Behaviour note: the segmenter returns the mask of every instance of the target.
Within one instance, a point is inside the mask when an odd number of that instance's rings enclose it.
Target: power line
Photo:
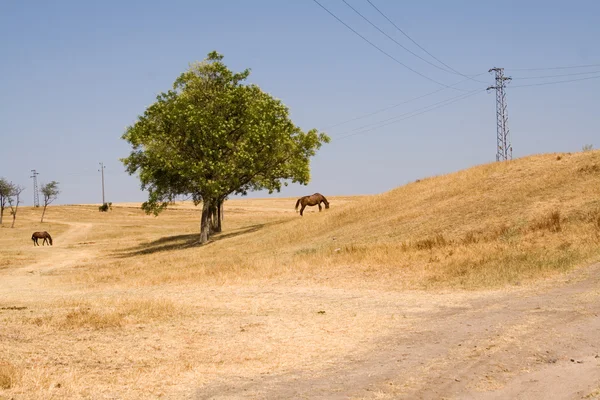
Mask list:
[[[396,120],[368,129],[352,133],[342,136],[335,138],[334,136],[334,140],[341,140],[357,135],[367,133],[380,128],[399,122],[415,117],[460,101],[485,91],[485,89],[478,89],[473,91],[433,104],[429,106],[418,109],[408,113],[402,114],[394,118]],[[407,116],[404,118],[396,119],[403,116]],[[381,121],[379,122],[384,122],[389,120]]]
[[[468,98],[487,90],[488,89],[478,89],[467,93],[421,108],[408,113],[401,114],[396,117],[374,123],[377,124],[395,119],[396,120],[368,129],[363,129],[375,124],[371,124],[346,132],[349,134],[338,137],[334,137],[335,140],[342,140],[352,136],[370,132],[374,130],[424,114]],[[535,84],[511,86],[511,88],[546,85],[564,83],[600,78],[600,75],[597,76],[554,82],[539,83]],[[406,118],[396,119],[405,116]],[[358,133],[354,131],[359,130]]]
[[[381,29],[375,24],[357,10],[345,0],[342,0],[345,4],[363,19],[372,26],[389,39],[406,51],[430,65],[445,72],[453,73],[453,72],[439,66],[429,61],[415,53],[397,41]]]
[[[377,11],[390,23],[401,33],[418,47],[431,57],[447,68],[454,73],[473,80],[475,80],[470,77],[461,73],[448,65],[436,57],[424,48],[405,32],[398,26],[385,14],[369,0],[366,1]],[[476,81],[481,83],[481,81]]]
[[[399,118],[422,110],[427,109],[433,106],[447,102],[466,95],[467,93],[437,102],[424,107],[419,108],[415,110],[397,115],[393,117],[382,120],[372,123],[367,124],[362,126],[343,133],[342,134],[358,131],[366,128],[390,121],[395,120]],[[476,91],[479,89],[475,90]]]
[[[550,85],[564,83],[572,82],[581,81],[600,78],[600,74],[596,76],[576,79],[549,82],[530,84],[523,85],[511,86],[511,88],[517,88],[526,87],[537,86]]]
[[[379,51],[397,63],[416,74],[426,79],[439,85],[447,88],[451,88],[451,86],[445,84],[437,81],[419,72],[403,63],[370,41],[347,24],[328,9],[316,0],[313,1],[347,28],[366,42]],[[459,90],[463,89],[454,88],[452,89]]]
[[[583,68],[600,67],[600,64],[587,64],[589,65],[569,66],[548,67],[536,68],[505,68],[512,71],[533,71],[550,70],[571,69]]]
[[[341,125],[371,116],[375,115],[380,113],[397,107],[420,99],[432,95],[441,91],[446,90],[446,88],[441,88],[436,90],[402,102],[365,114],[325,127],[322,129],[325,130],[330,129]],[[465,82],[470,79],[466,79],[456,83],[450,86],[456,86]],[[475,75],[475,77],[485,74],[486,73],[480,73],[482,74]]]
[[[585,75],[596,74],[600,73],[599,69],[594,71],[585,72],[573,73],[566,74],[550,75],[537,76],[527,77],[514,77],[511,79],[516,80],[539,79],[561,77],[572,76]]]

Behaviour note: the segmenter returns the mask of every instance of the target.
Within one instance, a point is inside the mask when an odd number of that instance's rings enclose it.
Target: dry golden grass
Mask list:
[[[62,300],[46,305],[47,311],[44,315],[33,317],[24,317],[18,322],[40,326],[48,325],[54,329],[74,329],[85,328],[97,330],[120,327],[129,324],[149,323],[156,321],[175,319],[180,320],[185,318],[189,313],[184,309],[175,305],[170,299],[119,299],[111,298],[109,299],[97,299],[93,302],[82,300]]]
[[[417,299],[427,299],[427,305],[419,304],[419,311],[462,304],[463,296],[478,295],[459,290],[450,298],[419,292],[417,297],[401,290],[463,289],[498,288],[544,279],[600,258],[600,190],[598,170],[600,151],[533,156],[506,163],[494,163],[451,174],[424,179],[377,196],[330,197],[331,208],[320,213],[316,207],[306,209],[303,218],[294,212],[295,198],[228,200],[225,205],[224,233],[214,236],[208,245],[197,247],[200,211],[189,202],[179,202],[158,217],[145,215],[136,204],[115,204],[112,211],[100,213],[97,205],[50,206],[45,224],[39,224],[39,209],[21,208],[15,229],[0,228],[0,280],[0,395],[30,398],[128,398],[185,397],[185,393],[227,377],[253,377],[268,373],[285,374],[294,371],[317,371],[342,357],[353,357],[375,346],[370,339],[419,325],[420,313],[409,314]],[[53,247],[33,247],[29,236],[35,230],[48,230],[55,240]]]
[[[158,285],[170,282],[206,281],[213,283],[243,282],[267,279],[298,279],[344,286],[355,285],[359,279],[365,287],[399,289],[456,287],[470,289],[522,283],[530,279],[545,277],[597,259],[600,234],[600,188],[595,167],[600,164],[600,152],[584,153],[534,156],[505,163],[492,163],[456,173],[421,180],[377,196],[367,196],[353,201],[332,199],[332,208],[320,214],[313,212],[300,219],[293,211],[294,199],[260,200],[233,200],[226,204],[224,233],[215,237],[213,243],[202,248],[192,247],[197,229],[197,214],[186,224],[176,225],[173,219],[176,213],[195,212],[184,204],[167,216],[157,218],[155,223],[167,225],[161,235],[147,236],[145,242],[116,251],[120,261],[99,264],[92,270],[85,270],[79,277],[86,284],[126,282],[138,285]]]
[[[583,399],[600,399],[600,385],[599,387],[583,397]]]
[[[5,211],[4,219],[3,223],[0,227],[0,243],[2,243],[2,250],[0,256],[0,270],[7,268],[25,265],[34,261],[38,258],[28,250],[34,245],[31,239],[31,234],[36,231],[48,231],[52,234],[59,234],[63,232],[67,229],[68,225],[55,222],[48,222],[48,220],[54,216],[49,213],[46,217],[46,222],[40,224],[41,212],[41,208],[24,207],[20,207],[17,216],[14,228],[10,228],[12,221],[12,217]],[[42,246],[42,240],[38,243]]]
[[[0,359],[0,389],[10,389],[14,387],[17,383],[19,379],[19,372],[17,368],[11,363]]]

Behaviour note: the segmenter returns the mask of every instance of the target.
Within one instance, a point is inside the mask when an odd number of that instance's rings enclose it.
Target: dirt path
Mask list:
[[[53,238],[53,246],[39,246],[32,250],[45,253],[41,260],[26,266],[9,270],[2,276],[2,285],[0,285],[0,299],[9,299],[15,295],[21,298],[29,291],[37,296],[52,290],[39,279],[45,275],[51,275],[57,270],[71,267],[80,261],[93,258],[97,252],[90,248],[84,248],[77,243],[87,241],[88,235],[94,224],[86,223],[68,222],[69,229],[60,235]],[[65,223],[66,222],[47,220],[47,222]]]
[[[573,273],[562,282],[539,289],[524,289],[516,292],[492,293],[483,297],[478,296],[469,301],[468,307],[442,309],[428,314],[418,328],[393,334],[377,340],[376,350],[343,361],[327,370],[310,373],[300,372],[283,377],[266,377],[251,381],[239,380],[233,384],[209,386],[197,389],[194,399],[228,399],[241,398],[352,399],[356,398],[397,399],[565,399],[600,398],[600,312],[600,264]]]

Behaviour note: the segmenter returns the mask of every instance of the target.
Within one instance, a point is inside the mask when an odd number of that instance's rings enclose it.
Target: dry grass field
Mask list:
[[[202,247],[194,246],[199,231],[200,209],[187,202],[178,203],[158,217],[145,215],[136,204],[117,204],[107,213],[99,213],[97,205],[49,206],[43,225],[39,223],[41,209],[21,208],[14,229],[6,222],[0,232],[0,399],[297,398],[501,398],[530,390],[533,397],[558,393],[545,377],[549,367],[573,379],[560,387],[566,398],[595,397],[600,386],[600,369],[594,337],[598,337],[600,304],[599,266],[588,267],[600,260],[600,151],[578,153],[537,155],[505,163],[492,163],[451,174],[426,178],[377,196],[330,197],[331,208],[320,213],[316,207],[308,207],[303,218],[294,212],[295,199],[236,199],[225,202],[224,231]],[[49,230],[55,245],[34,247],[29,237],[34,230]],[[525,374],[537,374],[537,384],[522,387]]]

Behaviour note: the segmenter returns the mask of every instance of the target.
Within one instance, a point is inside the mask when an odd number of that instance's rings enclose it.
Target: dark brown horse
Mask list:
[[[47,241],[51,246],[53,244],[52,239],[49,233],[45,231],[41,232],[35,232],[33,233],[31,238],[34,243],[34,247],[35,245],[39,246],[38,239],[43,239],[43,244],[44,246]]]
[[[301,206],[300,213],[301,217],[303,215],[303,211],[306,206],[313,206],[318,205],[320,213],[322,210],[321,203],[325,203],[325,208],[328,209],[329,207],[329,203],[325,197],[319,193],[314,194],[309,196],[304,196],[298,199],[295,207],[296,213],[300,204]]]

